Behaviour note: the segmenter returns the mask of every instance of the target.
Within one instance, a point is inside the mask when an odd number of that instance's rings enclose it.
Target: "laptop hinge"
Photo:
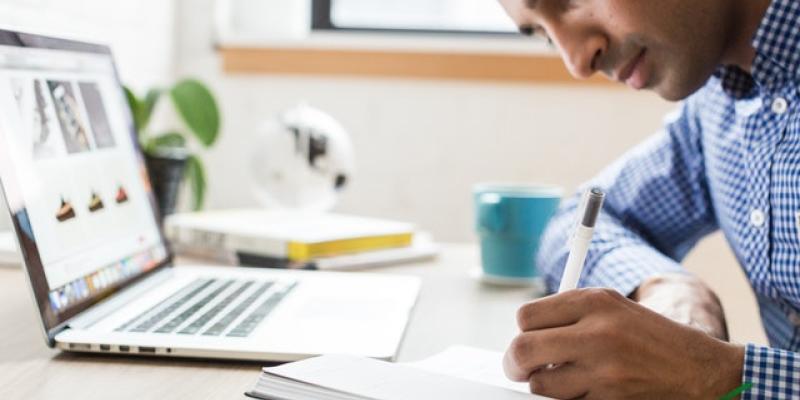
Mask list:
[[[58,331],[62,331],[68,327],[78,329],[82,329],[87,328],[121,308],[132,301],[138,298],[144,293],[174,276],[174,269],[170,266],[159,271],[139,282],[125,289],[96,305],[90,308],[70,319]]]

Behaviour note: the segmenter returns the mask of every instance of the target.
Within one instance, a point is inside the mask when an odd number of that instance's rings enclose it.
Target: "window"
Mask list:
[[[491,0],[313,0],[313,30],[358,30],[412,32],[473,33],[494,34],[508,34],[517,32],[517,28],[503,10],[497,1]]]

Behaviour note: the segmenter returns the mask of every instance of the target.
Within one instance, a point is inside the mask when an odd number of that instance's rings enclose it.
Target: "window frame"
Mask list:
[[[493,31],[469,30],[437,29],[395,28],[386,28],[376,27],[372,28],[339,26],[335,25],[332,19],[332,4],[334,0],[312,0],[311,19],[311,27],[312,31],[333,31],[356,32],[384,33],[399,34],[419,34],[452,35],[487,36],[500,37],[510,37],[519,35],[519,33],[511,31],[507,32]]]

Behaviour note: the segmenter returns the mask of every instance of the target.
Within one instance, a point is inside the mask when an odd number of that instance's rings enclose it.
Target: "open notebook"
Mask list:
[[[270,368],[264,368],[261,376],[254,387],[247,395],[255,398],[273,400],[303,400],[308,399],[331,400],[435,400],[448,399],[471,400],[542,400],[547,398],[530,394],[527,384],[510,382],[504,377],[502,369],[502,354],[468,347],[456,346],[427,359],[415,363],[396,364],[360,357],[336,355],[328,355]]]

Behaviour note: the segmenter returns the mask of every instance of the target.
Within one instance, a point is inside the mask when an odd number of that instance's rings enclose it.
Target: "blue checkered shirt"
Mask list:
[[[750,73],[731,66],[720,67],[703,88],[683,102],[677,111],[666,119],[664,130],[631,151],[586,185],[604,187],[609,195],[588,256],[581,286],[608,286],[628,295],[646,279],[664,273],[685,272],[679,263],[702,237],[721,228],[754,290],[771,347],[747,345],[742,380],[754,384],[742,399],[779,399],[800,398],[800,303],[800,0],[773,0],[753,42],[757,54]],[[565,201],[543,236],[538,261],[551,292],[557,288],[567,257],[567,236],[574,221],[577,197]]]

